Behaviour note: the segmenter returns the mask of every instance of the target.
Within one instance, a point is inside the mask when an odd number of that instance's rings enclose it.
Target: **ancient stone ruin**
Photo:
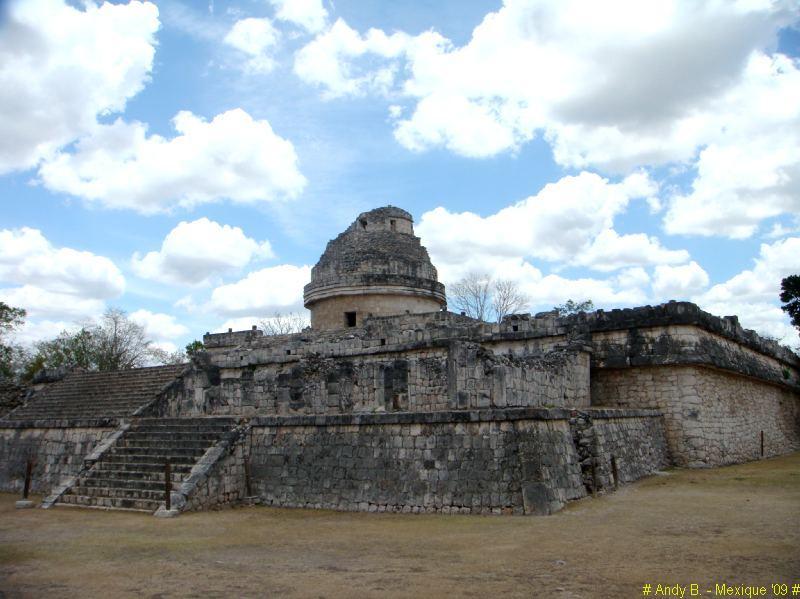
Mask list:
[[[800,448],[800,361],[794,353],[741,327],[735,317],[717,318],[686,302],[560,317],[554,312],[506,316],[500,323],[486,323],[446,311],[445,291],[406,211],[386,206],[363,214],[327,247],[304,291],[313,326],[299,334],[266,337],[259,329],[204,335],[205,350],[186,365],[104,373],[74,373],[24,396],[24,403],[0,419],[0,489],[21,490],[27,462],[35,459],[33,490],[47,495],[42,507],[67,506],[144,510],[161,516],[244,501],[276,506],[406,512],[546,514],[561,508],[567,501],[610,490],[669,466],[710,467],[780,455]]]

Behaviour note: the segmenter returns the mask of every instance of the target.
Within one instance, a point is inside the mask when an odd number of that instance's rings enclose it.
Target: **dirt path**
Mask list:
[[[718,583],[743,584],[800,583],[800,453],[787,457],[708,471],[674,471],[626,487],[612,495],[573,503],[565,510],[551,517],[424,516],[249,508],[186,515],[169,521],[144,515],[72,509],[14,510],[15,497],[0,493],[0,597],[254,597],[258,596],[321,597],[642,597],[642,584],[700,584],[702,588]]]

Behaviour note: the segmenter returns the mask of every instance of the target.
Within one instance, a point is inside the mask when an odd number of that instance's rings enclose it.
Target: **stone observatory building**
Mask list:
[[[311,274],[311,282],[304,288],[304,303],[311,313],[311,327],[319,331],[363,326],[365,319],[376,316],[435,312],[446,306],[444,285],[437,281],[437,272],[419,238],[414,236],[412,215],[401,209],[389,206],[360,214],[349,228],[329,243]]]
[[[108,373],[73,373],[29,390],[22,403],[0,419],[0,490],[13,491],[23,487],[27,463],[34,461],[32,488],[47,495],[42,507],[69,506],[140,510],[165,515],[245,501],[277,506],[373,511],[503,514],[549,514],[570,501],[635,480],[669,466],[710,467],[775,456],[800,449],[800,359],[791,351],[742,328],[735,316],[715,317],[686,301],[560,317],[556,312],[509,315],[498,323],[483,322],[446,311],[445,292],[427,253],[413,233],[412,215],[395,207],[367,211],[327,246],[303,294],[313,325],[297,335],[269,336],[257,329],[204,335],[205,349],[188,364]]]

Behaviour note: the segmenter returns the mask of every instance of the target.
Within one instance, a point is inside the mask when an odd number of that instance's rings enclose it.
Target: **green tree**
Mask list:
[[[3,302],[0,302],[0,378],[12,378],[18,374],[22,367],[22,363],[27,359],[27,353],[20,347],[11,343],[8,338],[11,333],[24,324],[24,320],[26,316],[26,311],[21,308],[13,307]]]
[[[185,358],[182,352],[170,353],[155,347],[147,337],[143,327],[129,319],[126,313],[120,309],[111,308],[104,313],[99,322],[89,322],[84,324],[76,331],[63,331],[54,339],[36,344],[37,351],[34,362],[41,367],[54,368],[64,367],[70,369],[76,368],[92,371],[110,371],[130,369],[153,364],[173,363],[182,362]]]
[[[93,335],[93,325],[86,325],[74,332],[63,331],[56,337],[48,341],[39,342],[36,346],[36,355],[33,362],[39,365],[39,368],[59,368],[64,367],[70,369],[96,370],[96,350]]]
[[[569,298],[565,303],[558,306],[554,306],[554,310],[558,312],[560,316],[566,316],[583,312],[589,312],[595,309],[592,299],[583,300],[585,301],[576,302]]]
[[[784,304],[781,309],[790,316],[791,324],[800,330],[800,275],[789,275],[781,281],[781,290],[780,299]]]
[[[22,325],[24,322],[26,315],[26,311],[23,309],[10,306],[0,300],[0,342],[4,341],[6,335]]]
[[[194,340],[185,346],[185,354],[190,358],[197,353],[205,350],[205,347],[202,341]]]

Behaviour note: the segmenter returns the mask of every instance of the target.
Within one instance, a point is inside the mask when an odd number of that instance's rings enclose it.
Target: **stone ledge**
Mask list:
[[[466,410],[458,411],[373,413],[326,415],[266,416],[254,416],[249,420],[250,427],[273,426],[342,426],[408,424],[427,424],[462,423],[531,420],[568,420],[575,415],[588,412],[596,419],[658,417],[662,417],[660,410],[640,409],[586,408],[578,410],[562,408],[509,408],[505,409]]]
[[[745,329],[740,325],[737,316],[719,317],[704,311],[694,303],[672,301],[665,304],[607,311],[601,310],[590,313],[582,313],[562,319],[579,327],[586,327],[591,332],[598,332],[662,326],[691,325],[734,341],[755,351],[797,368],[800,367],[800,358],[790,350],[772,341],[764,339],[753,330]]]
[[[0,420],[0,429],[18,429],[22,428],[27,429],[31,428],[42,429],[65,428],[116,428],[119,424],[121,419],[117,418],[84,418],[82,419],[43,419],[21,420]]]

